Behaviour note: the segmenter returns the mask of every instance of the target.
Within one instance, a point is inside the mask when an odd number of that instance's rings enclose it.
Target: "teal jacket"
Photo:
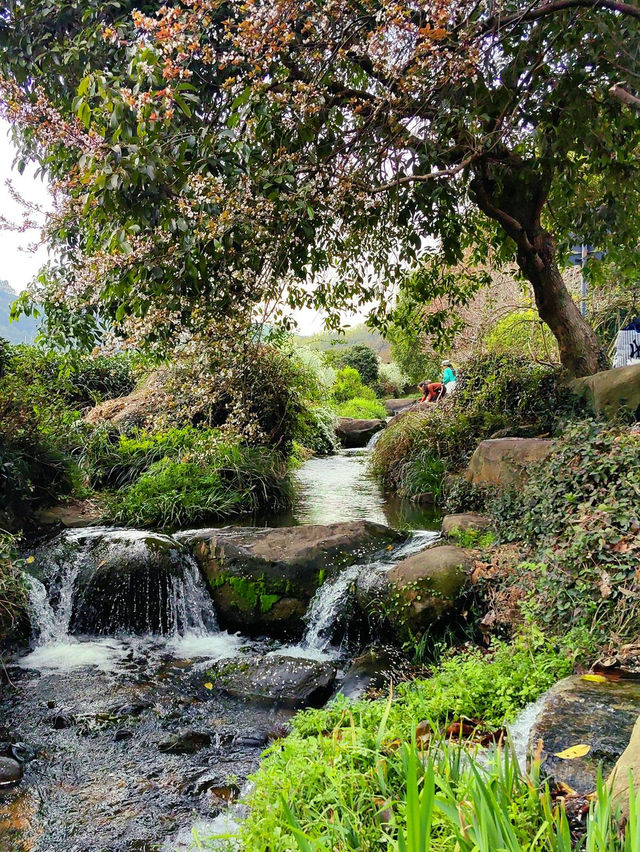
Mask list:
[[[456,381],[456,377],[455,373],[451,367],[446,367],[444,371],[442,382],[446,384],[453,381]]]

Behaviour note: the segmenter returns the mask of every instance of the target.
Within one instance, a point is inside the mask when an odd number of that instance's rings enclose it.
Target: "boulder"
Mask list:
[[[329,695],[336,676],[336,668],[331,663],[283,656],[272,655],[230,662],[220,665],[215,680],[215,685],[230,695],[253,701],[273,703],[294,709],[310,706],[320,706]]]
[[[386,399],[384,402],[385,407],[389,415],[395,415],[407,408],[414,405],[418,400],[415,398],[403,398],[399,399]]]
[[[341,417],[337,419],[336,428],[336,434],[344,448],[360,448],[365,447],[374,435],[385,427],[385,421],[380,419],[358,419]]]
[[[531,756],[540,752],[542,772],[552,785],[562,783],[583,796],[595,790],[598,768],[602,768],[603,778],[608,775],[627,746],[640,712],[640,681],[615,681],[602,678],[596,681],[590,680],[591,675],[583,676],[576,675],[564,679],[551,688],[545,695],[529,736],[528,751]],[[576,757],[558,757],[560,753],[575,745],[589,746],[587,753]]]
[[[637,793],[640,788],[640,715],[635,723],[627,746],[620,756],[606,781],[606,785],[612,796],[614,808],[619,807],[623,817],[627,819],[629,815],[630,775],[633,783],[633,791]]]
[[[191,730],[186,730],[171,735],[158,743],[158,748],[160,752],[168,754],[193,754],[207,747],[211,744],[211,736],[206,732]]]
[[[166,379],[165,371],[159,370],[150,374],[145,381],[128,395],[108,400],[96,406],[85,414],[85,421],[93,426],[101,422],[120,423],[135,426],[143,426],[147,419],[163,407],[166,397],[164,388]]]
[[[361,572],[356,584],[356,602],[371,625],[385,625],[397,639],[406,640],[409,635],[421,633],[453,610],[460,594],[466,585],[471,569],[471,561],[463,549],[449,545],[440,545],[423,550],[400,561],[388,573],[379,570]]]
[[[187,532],[178,535],[179,539],[188,543],[208,580],[222,627],[254,635],[267,634],[287,639],[300,638],[304,629],[303,617],[312,597],[325,578],[333,576],[342,568],[402,540],[403,535],[384,526],[364,521],[354,521],[327,525],[309,525],[279,528],[242,528],[232,527]]]
[[[370,648],[367,652],[354,659],[349,667],[339,688],[338,693],[352,700],[358,700],[371,689],[384,689],[394,677],[395,672],[401,667],[404,661],[398,659],[398,650],[394,654],[391,649],[377,648]]]
[[[72,500],[36,511],[36,520],[42,525],[60,525],[67,528],[80,528],[89,526],[99,521],[103,514],[98,504],[92,500],[86,500],[82,501]]]
[[[392,586],[392,595],[397,615],[401,618],[402,633],[408,628],[414,634],[422,632],[451,611],[465,586],[471,570],[471,562],[465,551],[458,547],[447,545],[439,545],[410,556],[398,563],[387,575],[388,579]]]
[[[548,456],[554,445],[552,440],[535,438],[515,438],[488,439],[481,442],[476,448],[464,477],[473,484],[483,486],[511,487],[521,485],[526,479],[526,470],[530,464],[541,461]]]
[[[600,372],[590,376],[573,380],[570,384],[570,388],[579,398],[584,400],[596,415],[603,415],[612,419],[622,413],[633,416],[636,420],[640,420],[640,364],[637,364]]]
[[[9,757],[0,757],[0,789],[6,787],[13,786],[21,781],[23,774],[23,770],[21,764]]]
[[[482,514],[468,512],[470,513],[463,513],[447,515],[442,519],[442,530],[443,534],[448,535],[454,530],[467,531],[469,530],[482,532],[488,529],[491,525],[491,518]]]
[[[61,601],[63,606],[70,606],[68,631],[73,634],[113,635],[120,632],[147,633],[167,633],[177,626],[173,621],[182,615],[175,605],[176,586],[184,577],[186,572],[196,570],[185,546],[168,536],[144,531],[121,529],[89,528],[85,530],[68,530],[37,550],[29,570],[44,583],[54,607]]]

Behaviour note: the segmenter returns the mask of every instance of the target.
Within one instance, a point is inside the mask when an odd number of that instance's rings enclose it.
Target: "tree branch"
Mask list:
[[[568,9],[583,8],[597,9],[602,8],[635,18],[640,20],[640,7],[618,0],[553,0],[542,5],[503,17],[499,15],[494,15],[485,22],[480,29],[480,34],[486,34],[494,30],[498,30],[502,27],[514,23],[527,22],[548,16]]]
[[[633,106],[640,110],[640,98],[639,98],[625,90],[620,84],[615,84],[609,88],[609,93],[627,105]]]

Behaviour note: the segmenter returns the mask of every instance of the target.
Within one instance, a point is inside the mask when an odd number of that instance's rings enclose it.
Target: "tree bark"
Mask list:
[[[557,264],[556,246],[552,235],[541,226],[540,215],[547,198],[550,176],[538,162],[526,162],[511,154],[507,154],[498,161],[479,163],[471,185],[476,202],[483,213],[500,224],[517,245],[517,263],[523,274],[532,285],[539,315],[549,327],[557,341],[562,365],[574,377],[586,376],[609,368],[609,361],[592,328],[581,314],[578,306],[567,289]]]

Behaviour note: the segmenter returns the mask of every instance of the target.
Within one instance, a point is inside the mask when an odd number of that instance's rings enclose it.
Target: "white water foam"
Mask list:
[[[130,650],[117,640],[107,638],[99,640],[81,641],[69,637],[67,641],[58,641],[36,647],[33,651],[17,661],[20,668],[42,671],[59,671],[63,672],[85,667],[91,667],[107,672],[114,671],[127,655]]]

